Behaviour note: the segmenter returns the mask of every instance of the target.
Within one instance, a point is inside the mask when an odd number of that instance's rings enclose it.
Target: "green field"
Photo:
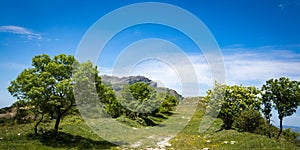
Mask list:
[[[150,147],[141,145],[134,148],[129,147],[133,145],[127,145],[128,148],[116,145],[106,141],[93,132],[85,122],[78,116],[67,116],[62,121],[59,132],[59,134],[55,139],[51,135],[51,130],[55,121],[44,122],[40,126],[45,133],[43,135],[35,136],[33,130],[34,123],[22,124],[17,124],[10,122],[2,123],[0,129],[0,149],[68,149],[146,149]],[[243,133],[232,130],[221,130],[222,121],[217,118],[209,129],[199,133],[199,126],[205,111],[205,108],[200,102],[195,113],[185,128],[168,142],[172,145],[168,145],[165,149],[201,149],[205,148],[214,149],[267,149],[265,150],[274,149],[288,149],[286,150],[300,149],[300,147],[283,139],[278,140],[274,139],[270,139],[266,136],[243,132]],[[132,123],[124,121],[127,124],[135,125]],[[152,148],[158,147],[157,145],[153,144]],[[161,133],[162,134],[156,136],[161,136],[165,133]],[[182,115],[176,113],[173,115]],[[180,113],[185,113],[181,111]]]

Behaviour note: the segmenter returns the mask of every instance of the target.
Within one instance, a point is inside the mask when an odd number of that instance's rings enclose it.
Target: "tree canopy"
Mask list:
[[[67,112],[72,106],[75,106],[75,104],[73,92],[73,88],[71,84],[71,80],[72,74],[73,69],[78,63],[73,56],[69,55],[60,54],[51,58],[46,54],[35,56],[32,60],[32,64],[33,68],[24,69],[15,80],[11,82],[11,84],[8,88],[9,92],[20,100],[25,100],[30,105],[34,106],[36,113],[42,114],[42,119],[44,114],[50,114],[57,119],[56,120],[54,130],[57,134],[58,127],[61,119]]]
[[[254,87],[247,87],[234,85],[234,86],[223,85],[218,83],[217,82],[213,90],[208,90],[207,95],[204,99],[204,101],[209,102],[208,105],[209,103],[208,109],[211,109],[211,111],[217,111],[219,117],[223,120],[225,129],[231,129],[233,124],[233,123],[243,111],[251,109],[258,110],[259,110],[261,102],[261,101],[258,95],[260,91]]]
[[[263,111],[267,119],[269,119],[271,115],[271,106],[277,110],[278,114],[278,118],[280,122],[280,128],[279,132],[277,136],[277,140],[279,138],[282,131],[282,126],[283,118],[289,116],[290,116],[295,113],[300,103],[300,83],[297,81],[291,81],[290,79],[283,77],[282,77],[278,79],[271,79],[267,81],[266,82],[262,87],[262,96],[264,107]]]

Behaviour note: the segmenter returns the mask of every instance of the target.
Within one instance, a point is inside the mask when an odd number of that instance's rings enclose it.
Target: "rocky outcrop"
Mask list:
[[[116,91],[120,91],[124,85],[129,85],[133,84],[137,82],[143,82],[152,87],[157,88],[157,83],[143,76],[137,76],[121,77],[121,78],[114,76],[103,75],[102,77],[101,75],[102,81],[105,85],[110,86]]]
[[[125,85],[129,85],[133,84],[137,82],[143,82],[150,86],[154,88],[159,92],[167,92],[172,95],[176,97],[177,99],[181,100],[184,98],[179,94],[175,91],[175,90],[163,87],[157,87],[157,82],[153,81],[146,77],[142,76],[136,76],[122,77],[110,76],[106,75],[102,75],[101,78],[102,78],[102,82],[106,85],[109,86],[118,93],[122,88]]]
[[[11,112],[1,113],[0,115],[0,119],[10,119],[15,117],[17,112],[17,108],[15,107],[14,106],[11,110]]]

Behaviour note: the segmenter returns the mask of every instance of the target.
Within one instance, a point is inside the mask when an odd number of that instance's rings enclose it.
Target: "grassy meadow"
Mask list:
[[[44,132],[45,134],[35,135],[33,129],[35,123],[17,124],[12,120],[1,124],[0,131],[0,149],[53,149],[146,149],[151,147],[149,146],[144,146],[132,147],[131,145],[127,145],[124,147],[113,144],[103,139],[93,132],[80,116],[74,115],[69,115],[63,119],[60,127],[58,136],[54,138],[50,135],[52,134],[51,130],[54,124],[54,121],[48,120],[42,123],[39,128],[40,132]],[[213,149],[259,149],[288,149],[286,150],[300,149],[296,144],[287,141],[283,139],[278,140],[261,135],[245,132],[240,132],[233,130],[221,130],[222,122],[220,119],[216,119],[209,129],[203,132],[199,133],[199,126],[205,111],[205,106],[200,102],[193,116],[184,129],[173,138],[168,141],[171,144],[160,149],[202,149],[206,148]],[[134,123],[129,121],[124,121],[125,124],[136,127],[141,127]],[[152,145],[151,148],[159,147],[156,145]]]

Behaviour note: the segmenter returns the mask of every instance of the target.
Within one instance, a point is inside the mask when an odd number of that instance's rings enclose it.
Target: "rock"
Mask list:
[[[210,140],[206,140],[206,143],[210,143],[211,141]]]
[[[173,146],[169,143],[166,143],[165,146],[168,147]]]
[[[225,141],[222,143],[227,144],[228,144],[228,141]]]
[[[235,144],[235,141],[231,141],[230,144]]]
[[[204,148],[201,150],[209,150],[209,148]]]

